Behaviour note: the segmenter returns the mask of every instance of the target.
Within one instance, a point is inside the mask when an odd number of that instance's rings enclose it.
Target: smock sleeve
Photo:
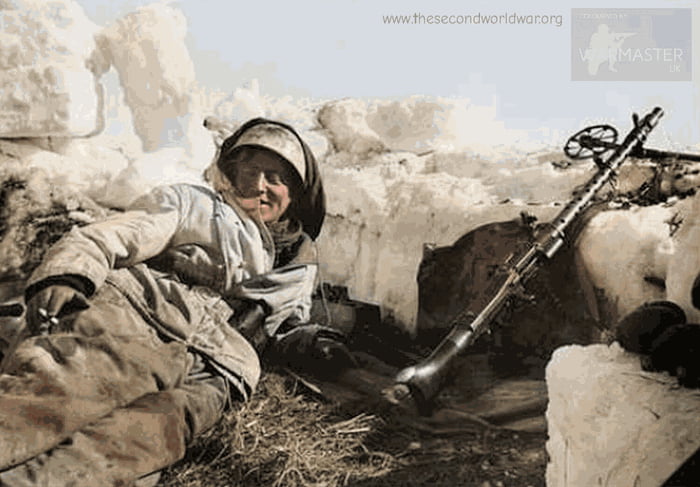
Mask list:
[[[42,262],[32,275],[28,284],[27,295],[31,295],[32,289],[42,287],[42,282],[60,280],[60,275],[83,281],[83,290],[89,296],[103,284],[110,270],[137,264],[158,254],[166,248],[179,227],[186,203],[175,187],[165,186],[154,189],[148,194],[136,200],[127,211],[113,215],[101,221],[82,227],[75,227],[48,250]]]

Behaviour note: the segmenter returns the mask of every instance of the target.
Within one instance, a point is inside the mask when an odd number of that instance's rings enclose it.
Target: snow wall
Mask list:
[[[42,174],[55,193],[80,195],[109,208],[121,208],[142,193],[159,184],[178,182],[200,183],[222,137],[254,115],[284,120],[297,128],[319,158],[328,198],[328,218],[318,242],[322,279],[348,287],[352,297],[380,304],[385,316],[392,315],[406,330],[414,332],[417,307],[416,274],[425,244],[447,245],[482,223],[518,218],[523,210],[545,220],[555,215],[574,189],[594,174],[591,162],[571,163],[560,150],[568,135],[542,129],[536,134],[509,129],[499,120],[495,108],[476,105],[468,99],[417,96],[398,100],[321,100],[266,96],[254,80],[227,93],[213,93],[199,86],[184,40],[187,30],[186,20],[176,8],[160,3],[138,9],[108,26],[97,26],[87,18],[78,3],[68,0],[45,3],[32,0],[10,0],[0,3],[6,25],[0,45],[0,113],[0,164],[17,164]],[[640,185],[650,176],[651,168],[635,167],[620,175],[620,185]]]

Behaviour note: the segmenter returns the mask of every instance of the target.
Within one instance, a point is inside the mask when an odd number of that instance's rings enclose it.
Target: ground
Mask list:
[[[387,487],[402,486],[544,486],[546,433],[525,433],[470,425],[462,430],[430,431],[407,424],[401,413],[388,407],[361,407],[360,403],[341,408],[313,392],[299,379],[282,371],[267,371],[256,394],[249,403],[234,410],[212,431],[193,445],[186,458],[166,471],[159,485],[172,487],[217,486],[329,486]]]

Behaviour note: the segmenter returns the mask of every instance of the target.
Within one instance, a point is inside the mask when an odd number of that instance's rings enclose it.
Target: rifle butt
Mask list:
[[[425,415],[431,415],[434,399],[448,380],[455,358],[473,342],[475,337],[473,330],[469,324],[453,328],[427,358],[420,362],[403,369],[396,375],[395,384],[384,393],[390,402],[398,403],[404,400],[407,396],[411,396],[419,413]]]

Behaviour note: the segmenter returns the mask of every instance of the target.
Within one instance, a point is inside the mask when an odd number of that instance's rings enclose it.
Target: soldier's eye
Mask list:
[[[268,182],[272,184],[286,184],[284,180],[280,174],[276,172],[270,171],[265,173],[265,177]]]

